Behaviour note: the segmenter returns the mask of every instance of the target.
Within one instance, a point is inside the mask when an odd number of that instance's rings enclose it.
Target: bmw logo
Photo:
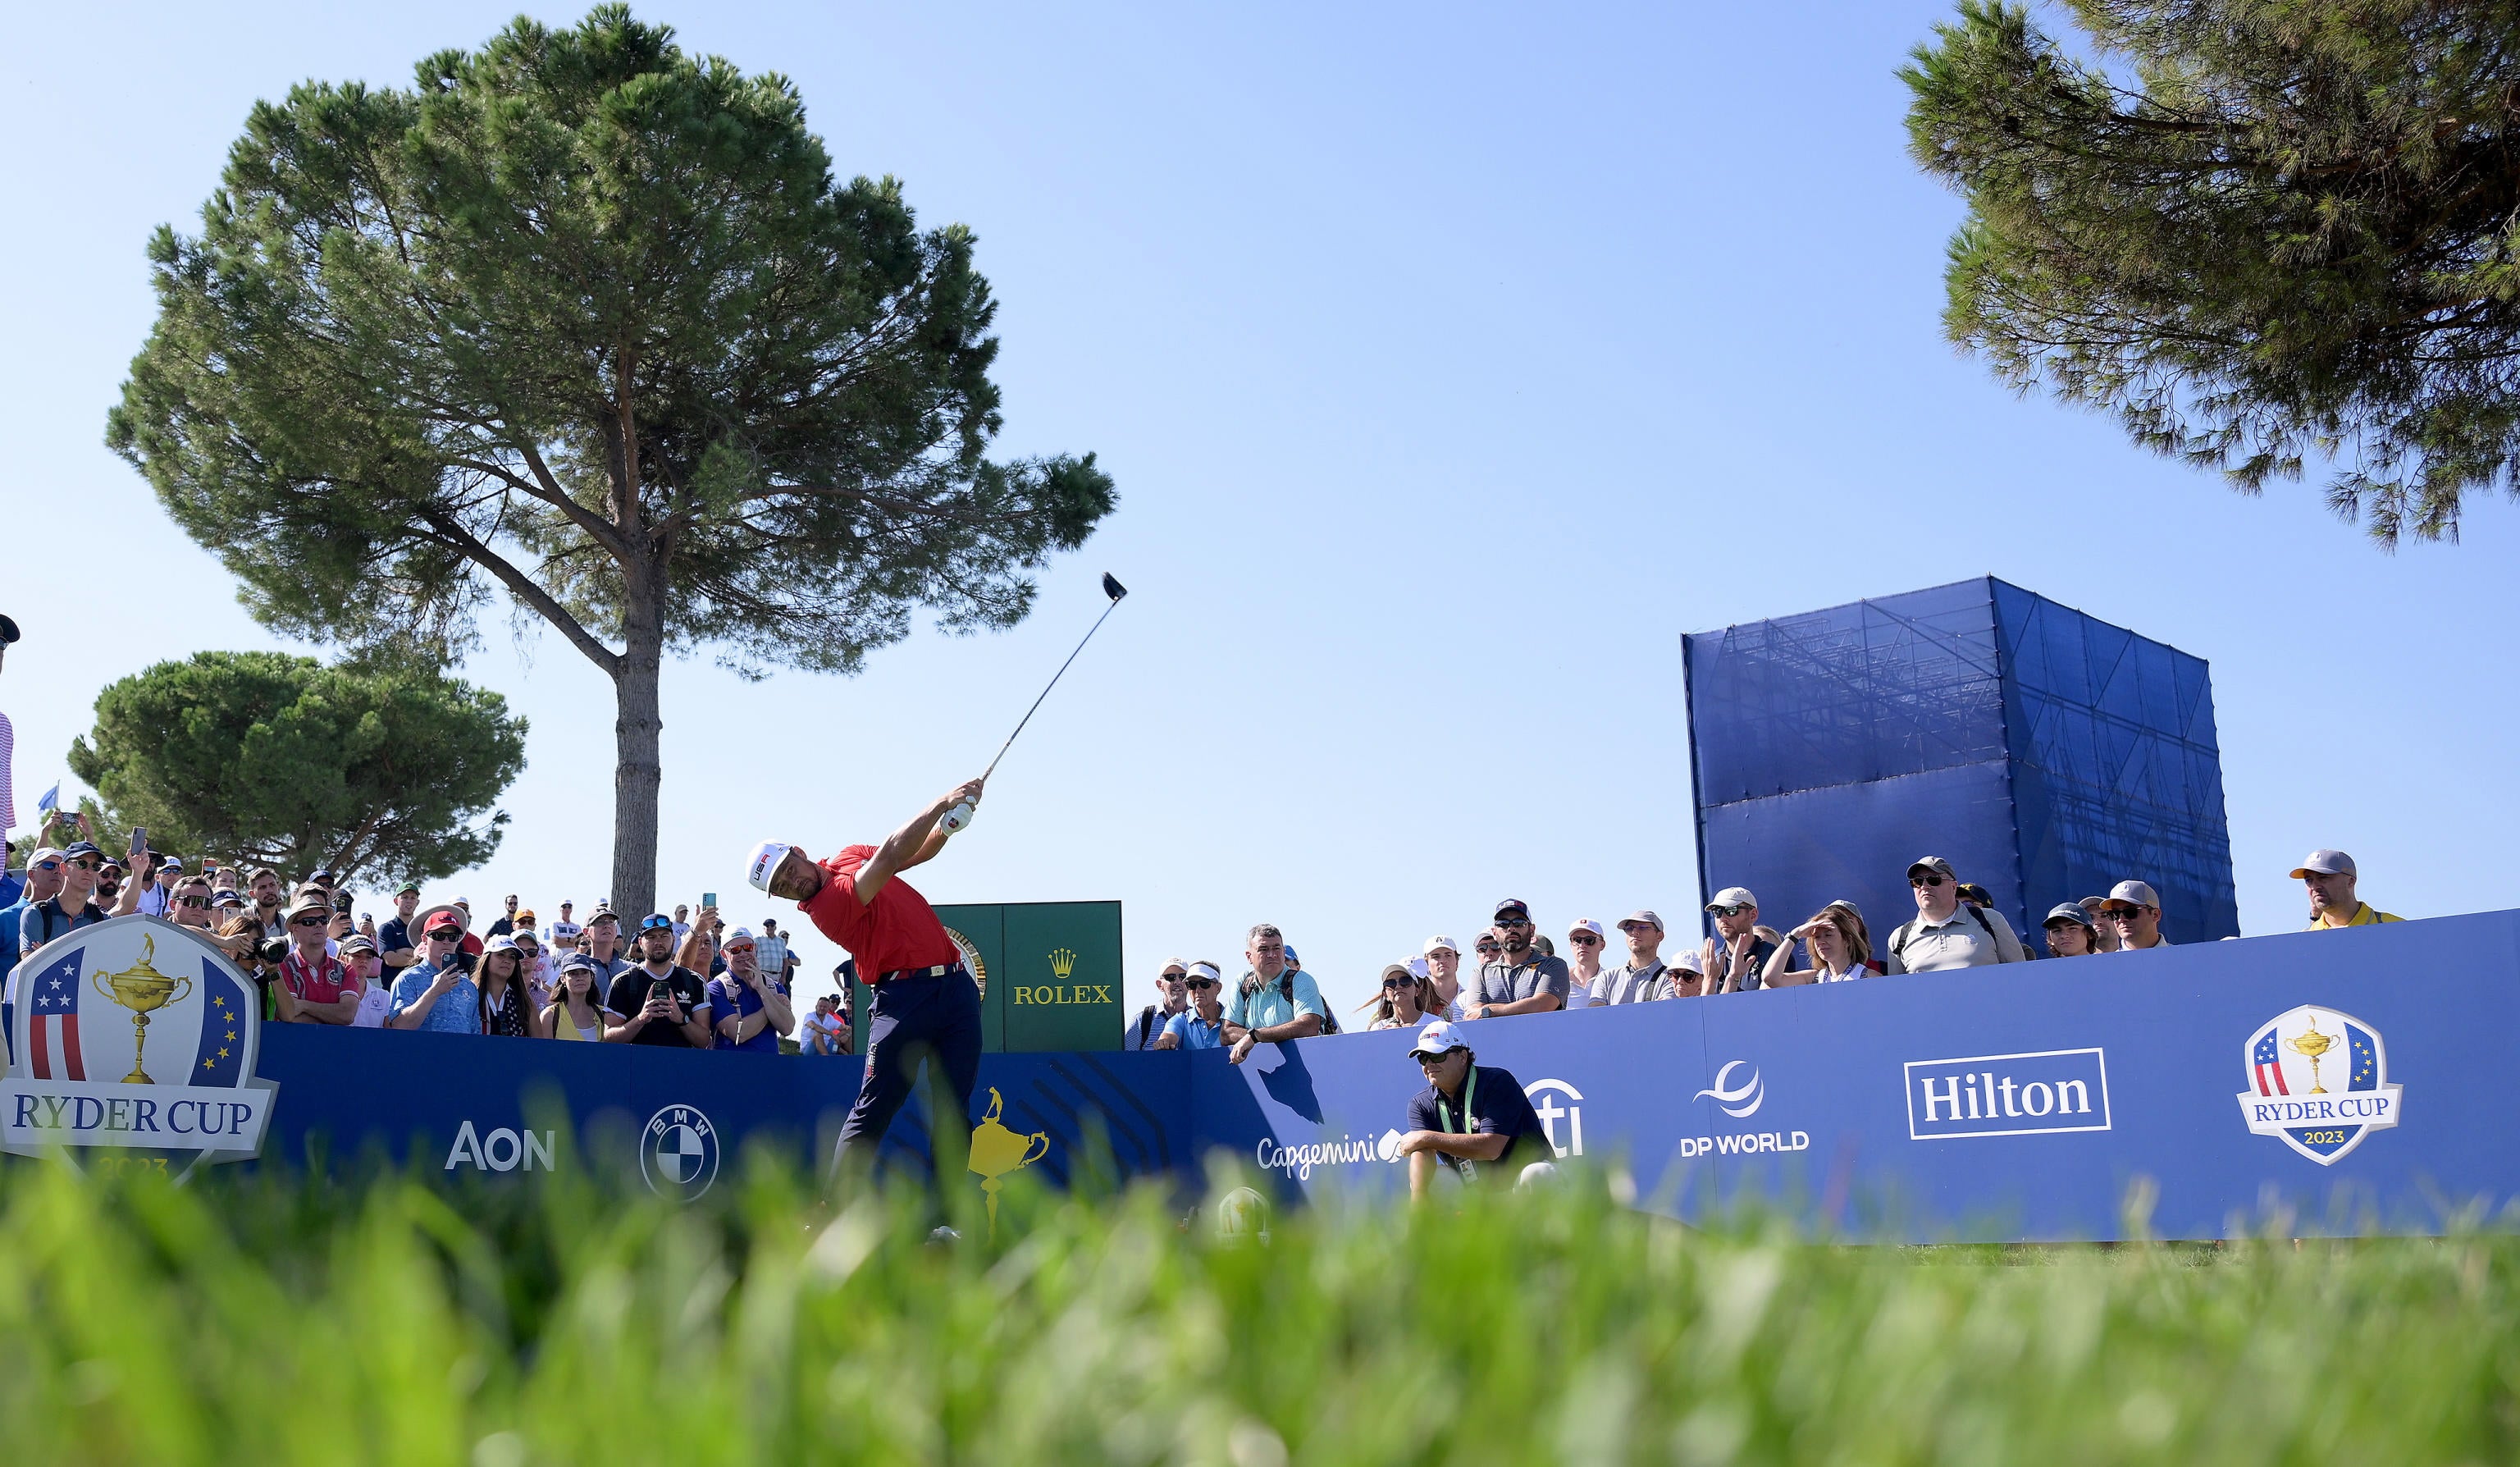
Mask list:
[[[658,1110],[648,1122],[641,1138],[640,1159],[643,1176],[652,1190],[664,1197],[688,1204],[704,1194],[713,1182],[719,1166],[719,1143],[716,1129],[701,1112],[689,1105],[669,1105]]]

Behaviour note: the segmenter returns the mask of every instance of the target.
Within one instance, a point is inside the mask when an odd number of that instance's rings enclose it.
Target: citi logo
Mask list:
[[[1541,1078],[1525,1086],[1525,1094],[1533,1103],[1544,1132],[1558,1159],[1584,1155],[1582,1124],[1581,1093],[1569,1083],[1555,1078]],[[1562,1119],[1566,1122],[1565,1137],[1561,1141],[1557,1122]],[[1560,1106],[1559,1096],[1571,1103]]]
[[[1712,1098],[1726,1114],[1736,1119],[1745,1119],[1755,1114],[1763,1104],[1764,1092],[1759,1070],[1752,1069],[1747,1080],[1736,1085],[1732,1081],[1735,1072],[1748,1065],[1748,1061],[1737,1060],[1726,1063],[1718,1072],[1711,1088],[1699,1090],[1693,1098]]]
[[[1905,1068],[1911,1137],[1915,1140],[2109,1130],[2111,1124],[2103,1050],[2092,1048],[1907,1062]]]

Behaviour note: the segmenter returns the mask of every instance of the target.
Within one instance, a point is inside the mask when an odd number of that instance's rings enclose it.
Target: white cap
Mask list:
[[[1569,936],[1579,931],[1589,932],[1606,941],[1606,933],[1601,923],[1595,919],[1586,918],[1577,920],[1571,924],[1568,930]]]
[[[2357,876],[2356,864],[2349,855],[2339,850],[2322,848],[2312,852],[2301,865],[2290,872],[2291,879],[2300,880],[2313,873],[2319,874]]]
[[[1450,950],[1458,956],[1462,949],[1448,936],[1437,935],[1428,938],[1422,946],[1421,953],[1429,955],[1436,950]]]
[[[1748,890],[1736,886],[1720,891],[1707,905],[1708,911],[1720,907],[1757,908],[1759,904],[1756,898]]]
[[[721,948],[729,947],[740,941],[757,945],[755,935],[746,927],[739,926],[727,934],[721,942]]]
[[[1447,1021],[1438,1020],[1425,1025],[1419,1031],[1410,1053],[1413,1057],[1443,1054],[1456,1049],[1467,1049],[1469,1045],[1460,1032],[1457,1026]]]
[[[1698,952],[1685,946],[1682,950],[1670,959],[1667,965],[1671,968],[1703,976],[1702,962]]]
[[[795,848],[789,845],[766,840],[755,847],[748,859],[748,882],[757,890],[768,893],[771,878],[786,855]]]
[[[1430,968],[1426,958],[1420,956],[1410,960],[1406,966],[1413,977],[1423,980],[1429,976]]]
[[[2113,912],[2121,907],[2150,907],[2158,909],[2160,905],[2159,899],[2153,889],[2143,882],[2131,880],[2116,884],[2103,904],[2103,910]]]
[[[1200,978],[1222,983],[1221,972],[1212,964],[1202,961],[1188,964],[1184,979]]]

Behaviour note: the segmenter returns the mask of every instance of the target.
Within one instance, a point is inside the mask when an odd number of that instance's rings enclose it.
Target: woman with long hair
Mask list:
[[[594,991],[596,970],[593,960],[582,953],[573,953],[562,962],[560,986],[555,993],[555,1002],[541,1014],[543,1036],[558,1039],[602,1042],[605,1027],[600,998]]]
[[[2096,924],[2088,911],[2078,903],[2066,902],[2051,909],[2043,926],[2050,955],[2056,957],[2080,955],[2096,955],[2101,952]]]
[[[1867,964],[1870,949],[1859,914],[1848,904],[1833,902],[1786,935],[1769,959],[1764,982],[1773,987],[1854,980],[1872,976]],[[1808,947],[1812,966],[1801,970],[1789,969],[1797,939]]]
[[[1358,1008],[1373,1007],[1375,1014],[1366,1027],[1368,1031],[1391,1029],[1415,1029],[1423,1024],[1426,1016],[1420,1005],[1423,989],[1421,981],[1407,964],[1390,963],[1382,970],[1378,995]]]
[[[549,1037],[540,1014],[536,1011],[524,985],[522,955],[511,937],[504,934],[490,940],[478,961],[474,975],[481,1032],[488,1035],[521,1037]]]

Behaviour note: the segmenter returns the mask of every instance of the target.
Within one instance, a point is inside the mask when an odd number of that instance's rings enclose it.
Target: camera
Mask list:
[[[255,954],[262,963],[278,966],[290,955],[290,945],[285,940],[271,939],[263,941],[256,946]]]

